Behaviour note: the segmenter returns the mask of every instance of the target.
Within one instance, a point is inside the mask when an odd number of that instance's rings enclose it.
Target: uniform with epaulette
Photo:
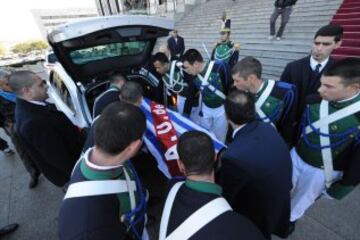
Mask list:
[[[220,60],[226,62],[230,67],[231,68],[236,64],[239,58],[239,56],[240,44],[236,44],[233,42],[228,38],[224,41],[217,42],[212,52],[211,60]],[[220,33],[221,34],[230,34],[231,28],[231,20],[229,19],[225,19],[221,28]]]
[[[108,167],[98,166],[88,160],[93,148],[89,148],[78,162],[74,169],[68,189],[61,206],[59,217],[59,235],[60,239],[146,239],[147,232],[144,227],[146,218],[145,213],[146,209],[145,192],[138,178],[134,169],[129,161],[120,166]]]
[[[213,132],[219,140],[224,142],[227,130],[227,124],[224,107],[224,103],[228,90],[232,84],[229,67],[227,64],[221,61],[210,61],[205,64],[202,72],[196,75],[194,79],[191,87],[197,89],[200,93],[200,99],[201,97],[200,106],[200,125],[209,130]],[[193,90],[189,90],[193,92],[189,96],[194,96],[195,94]]]
[[[339,199],[350,193],[360,181],[360,93],[350,99],[338,102],[330,102],[323,100],[318,96],[314,96],[308,97],[306,109],[303,117],[301,135],[300,139],[296,146],[291,152],[293,164],[293,175],[292,206],[291,221],[294,221],[301,217],[307,208],[323,193],[328,196]]]
[[[255,105],[257,114],[257,118],[262,121],[269,123],[276,127],[277,129],[289,146],[293,145],[294,139],[294,134],[293,125],[296,112],[294,108],[295,108],[296,104],[296,90],[294,85],[287,83],[279,81],[271,80],[264,80],[259,90],[255,95]]]

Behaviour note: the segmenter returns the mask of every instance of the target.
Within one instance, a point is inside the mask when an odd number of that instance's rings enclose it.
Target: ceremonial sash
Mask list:
[[[144,137],[144,141],[149,151],[154,157],[158,163],[158,167],[168,179],[176,175],[176,174],[180,173],[177,164],[178,155],[176,150],[177,138],[179,136],[183,133],[188,131],[195,130],[201,131],[207,134],[212,138],[216,152],[218,152],[226,146],[223,143],[216,139],[215,135],[206,130],[180,114],[166,108],[159,104],[152,102],[148,99],[144,99],[142,103],[141,108],[145,114],[147,128]]]
[[[227,211],[231,211],[233,209],[231,207],[225,199],[221,197],[215,199],[206,204],[192,214],[180,225],[172,232],[166,237],[166,235],[169,219],[174,201],[177,193],[184,182],[177,182],[170,191],[167,198],[163,212],[160,225],[159,240],[169,240],[188,239],[218,216]]]
[[[256,111],[262,120],[263,121],[268,123],[272,123],[270,117],[269,119],[263,111],[262,111],[261,107],[265,102],[266,100],[270,95],[275,85],[275,80],[268,80],[268,83],[265,89],[261,95],[255,103]]]
[[[333,168],[333,158],[331,148],[331,143],[329,133],[329,128],[330,124],[337,121],[352,115],[355,113],[360,111],[360,101],[356,102],[346,107],[331,114],[329,114],[329,102],[323,99],[320,104],[320,110],[319,108],[320,113],[319,120],[305,127],[305,134],[310,134],[315,130],[319,129],[321,134],[319,135],[320,139],[321,151],[322,159],[324,166],[324,171],[326,182],[326,187],[329,188],[334,181],[333,174],[334,169]]]
[[[325,124],[320,127],[321,134],[320,135],[321,152],[324,165],[324,170],[326,183],[326,187],[329,188],[331,185],[333,181],[333,159],[330,145],[329,128],[329,124]],[[324,100],[323,100],[320,105],[320,119],[321,119],[329,115],[329,102]]]
[[[223,93],[208,82],[208,80],[212,71],[213,67],[215,63],[214,61],[211,61],[208,66],[207,71],[204,77],[200,74],[197,74],[197,77],[200,79],[201,83],[200,89],[202,90],[207,87],[208,89],[214,93],[219,97],[223,99],[227,98],[226,97],[224,93]]]
[[[65,195],[64,200],[70,198],[82,197],[95,196],[112,194],[116,194],[128,192],[128,185],[126,180],[102,180],[98,181],[86,181],[74,183],[69,186]],[[130,181],[130,188],[136,191],[136,184],[134,181]]]
[[[322,117],[317,121],[313,123],[305,128],[305,133],[308,134],[312,132],[317,129],[319,129],[324,125],[328,125],[339,120],[347,117],[354,114],[355,113],[360,111],[360,101],[359,101],[350,105],[331,114],[330,115],[328,114],[323,117]]]
[[[165,75],[168,77],[169,81],[169,83],[168,84],[164,78],[163,79],[164,85],[170,90],[175,93],[180,93],[184,88],[186,84],[184,82],[179,72],[179,77],[176,79],[174,79],[175,74],[175,70],[177,62],[176,60],[175,60],[171,62],[170,70],[170,74],[166,73]],[[180,85],[180,89],[179,90],[175,90],[175,88],[176,84]]]

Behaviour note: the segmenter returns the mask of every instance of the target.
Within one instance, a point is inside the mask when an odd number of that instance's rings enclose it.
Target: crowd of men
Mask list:
[[[158,239],[271,239],[272,233],[285,238],[294,231],[295,223],[320,196],[341,199],[351,192],[360,181],[360,58],[351,58],[335,61],[330,56],[331,52],[341,45],[342,27],[335,25],[327,25],[319,29],[314,37],[310,56],[287,64],[279,81],[262,79],[262,64],[256,58],[249,56],[238,61],[239,45],[230,42],[230,20],[224,17],[224,25],[221,31],[221,41],[215,45],[211,60],[206,61],[197,49],[189,49],[184,52],[184,42],[175,31],[166,48],[170,53],[158,52],[151,58],[151,70],[161,78],[159,105],[143,98],[142,87],[137,83],[129,81],[119,73],[110,77],[111,87],[94,101],[93,124],[89,130],[79,129],[61,112],[44,100],[48,99],[46,82],[30,71],[20,71],[1,75],[9,89],[2,89],[1,99],[7,97],[13,109],[10,136],[23,161],[31,177],[30,187],[35,187],[40,173],[66,192],[59,214],[59,239],[150,239],[147,230],[149,193],[145,187],[145,181],[133,161],[144,153],[155,155],[149,145],[160,145],[155,138],[160,138],[158,132],[149,133],[149,124],[153,124],[147,107],[164,115],[163,120],[172,119],[169,129],[180,125],[183,129],[187,120],[196,126],[190,131],[171,137],[169,141],[177,141],[175,156],[166,175],[169,186],[165,194]],[[227,145],[221,151],[217,148]]]

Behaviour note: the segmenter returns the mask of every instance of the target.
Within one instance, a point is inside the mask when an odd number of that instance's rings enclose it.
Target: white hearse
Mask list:
[[[165,18],[135,15],[118,15],[114,16],[91,18],[55,27],[48,35],[48,40],[58,60],[49,75],[49,95],[59,110],[63,111],[73,123],[81,127],[88,127],[92,121],[91,114],[95,98],[108,88],[109,83],[106,76],[113,72],[120,72],[131,81],[137,81],[143,86],[145,95],[151,99],[156,87],[156,83],[141,71],[141,66],[145,65],[149,60],[156,42],[157,38],[167,36],[174,27],[174,21]]]

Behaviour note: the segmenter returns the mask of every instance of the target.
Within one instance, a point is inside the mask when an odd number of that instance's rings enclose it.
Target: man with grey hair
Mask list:
[[[83,143],[83,139],[78,128],[72,124],[70,120],[61,112],[57,111],[54,106],[45,102],[48,97],[47,90],[47,83],[33,72],[29,71],[19,71],[12,74],[9,78],[10,87],[13,89],[17,96],[15,114],[16,124],[15,128],[21,141],[30,155],[46,178],[54,184],[58,186],[64,186],[69,180],[72,168],[80,155]]]

